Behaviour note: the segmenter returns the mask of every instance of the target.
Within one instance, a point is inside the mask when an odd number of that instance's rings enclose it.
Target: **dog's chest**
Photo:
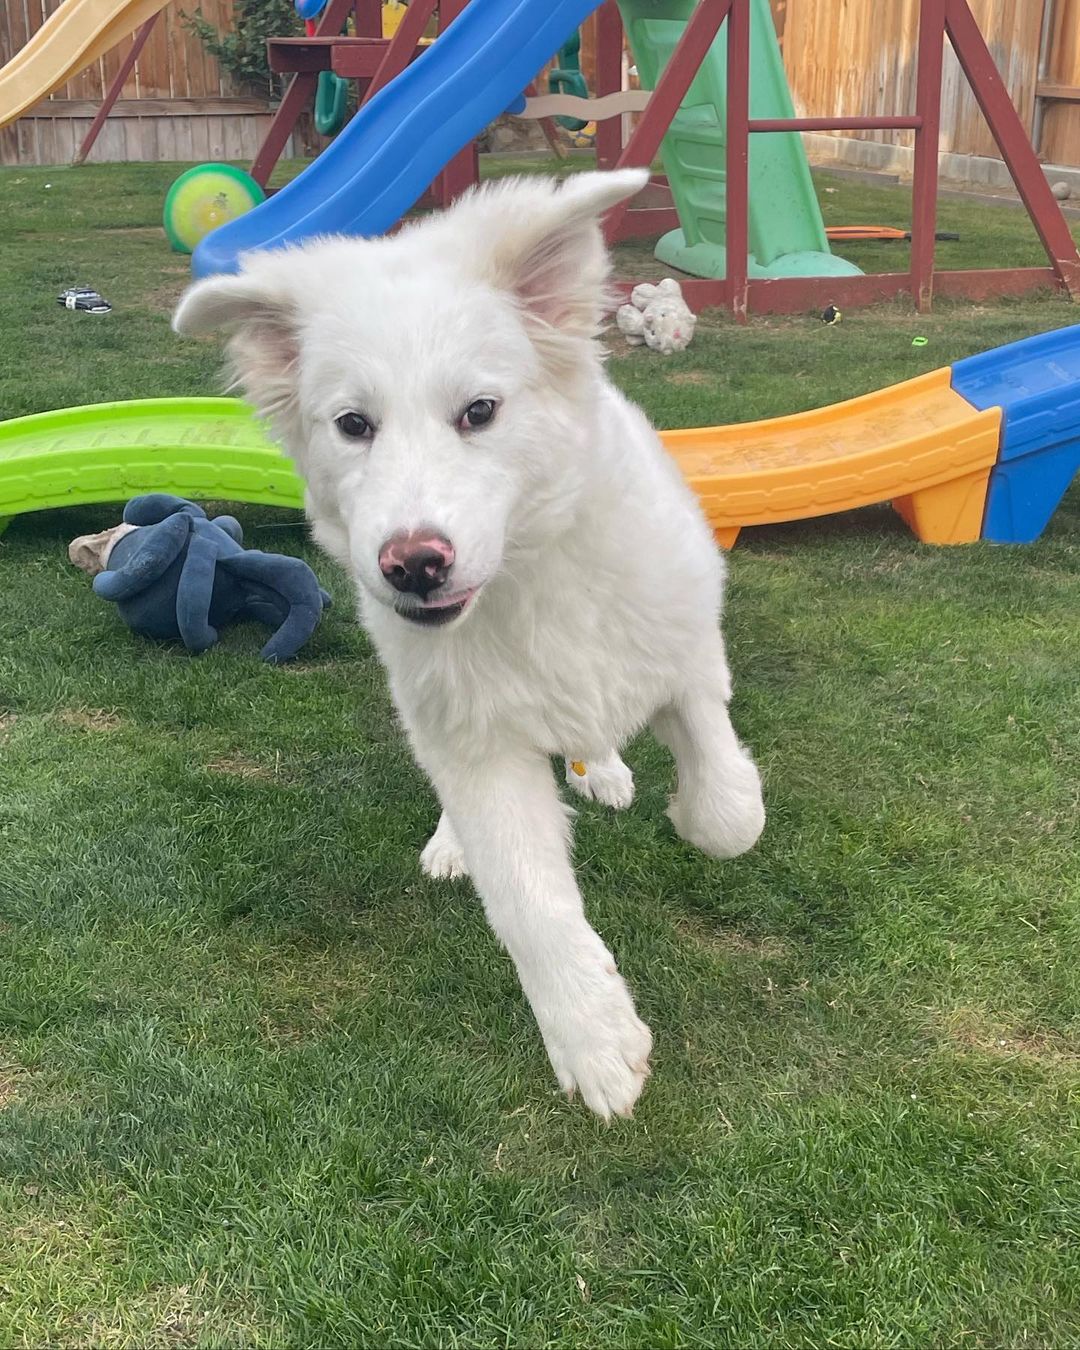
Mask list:
[[[417,730],[474,750],[477,742],[523,741],[549,753],[581,757],[594,756],[623,741],[643,724],[656,707],[667,681],[650,648],[633,626],[609,614],[607,623],[583,606],[554,608],[518,605],[515,611],[478,613],[453,633],[412,635],[390,630],[379,644],[390,678],[392,692],[405,721]]]

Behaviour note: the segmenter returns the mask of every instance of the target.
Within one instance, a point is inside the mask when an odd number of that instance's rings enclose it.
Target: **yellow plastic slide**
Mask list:
[[[18,118],[68,80],[114,47],[164,7],[168,0],[65,0],[26,44],[0,71],[0,128]]]

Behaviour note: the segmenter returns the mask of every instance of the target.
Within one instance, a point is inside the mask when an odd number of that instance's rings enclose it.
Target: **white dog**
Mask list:
[[[315,538],[355,577],[362,621],[377,646],[417,760],[431,779],[445,812],[422,858],[431,875],[470,873],[492,926],[513,959],[561,1086],[603,1116],[629,1115],[648,1074],[651,1038],[604,942],[589,925],[569,859],[569,823],[549,765],[551,755],[586,763],[585,789],[617,806],[629,802],[633,782],[616,749],[647,723],[675,755],[679,785],[668,812],[680,836],[723,859],[751,848],[765,824],[759,775],[728,719],[730,682],[719,625],[724,568],[698,504],[641,411],[621,396],[604,375],[596,337],[607,302],[608,262],[599,226],[602,212],[641,189],[648,175],[636,170],[572,177],[561,186],[544,178],[517,179],[471,193],[446,212],[375,240],[329,239],[294,249],[248,254],[238,275],[207,279],[190,288],[175,314],[175,330],[192,335],[227,326],[237,381],[305,476]]]

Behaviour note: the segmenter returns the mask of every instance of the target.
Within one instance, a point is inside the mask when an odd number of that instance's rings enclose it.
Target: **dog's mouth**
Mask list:
[[[401,602],[395,605],[395,612],[401,617],[419,626],[432,627],[444,626],[451,623],[463,614],[474,598],[479,588],[474,587],[425,602],[408,604]]]

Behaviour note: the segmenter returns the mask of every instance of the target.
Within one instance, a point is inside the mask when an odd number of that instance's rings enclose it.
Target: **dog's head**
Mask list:
[[[593,411],[581,392],[594,373],[609,267],[599,224],[602,212],[641,189],[648,176],[643,170],[573,176],[560,185],[543,178],[509,180],[468,194],[449,210],[377,240],[330,239],[295,248],[246,254],[239,274],[196,282],[181,300],[173,326],[184,335],[231,329],[230,355],[239,386],[294,456],[310,487],[314,513],[332,512],[347,541],[348,560],[358,581],[377,599],[416,623],[452,623],[509,558],[549,534],[551,513],[565,519],[574,482],[573,455],[586,433],[578,422]]]

